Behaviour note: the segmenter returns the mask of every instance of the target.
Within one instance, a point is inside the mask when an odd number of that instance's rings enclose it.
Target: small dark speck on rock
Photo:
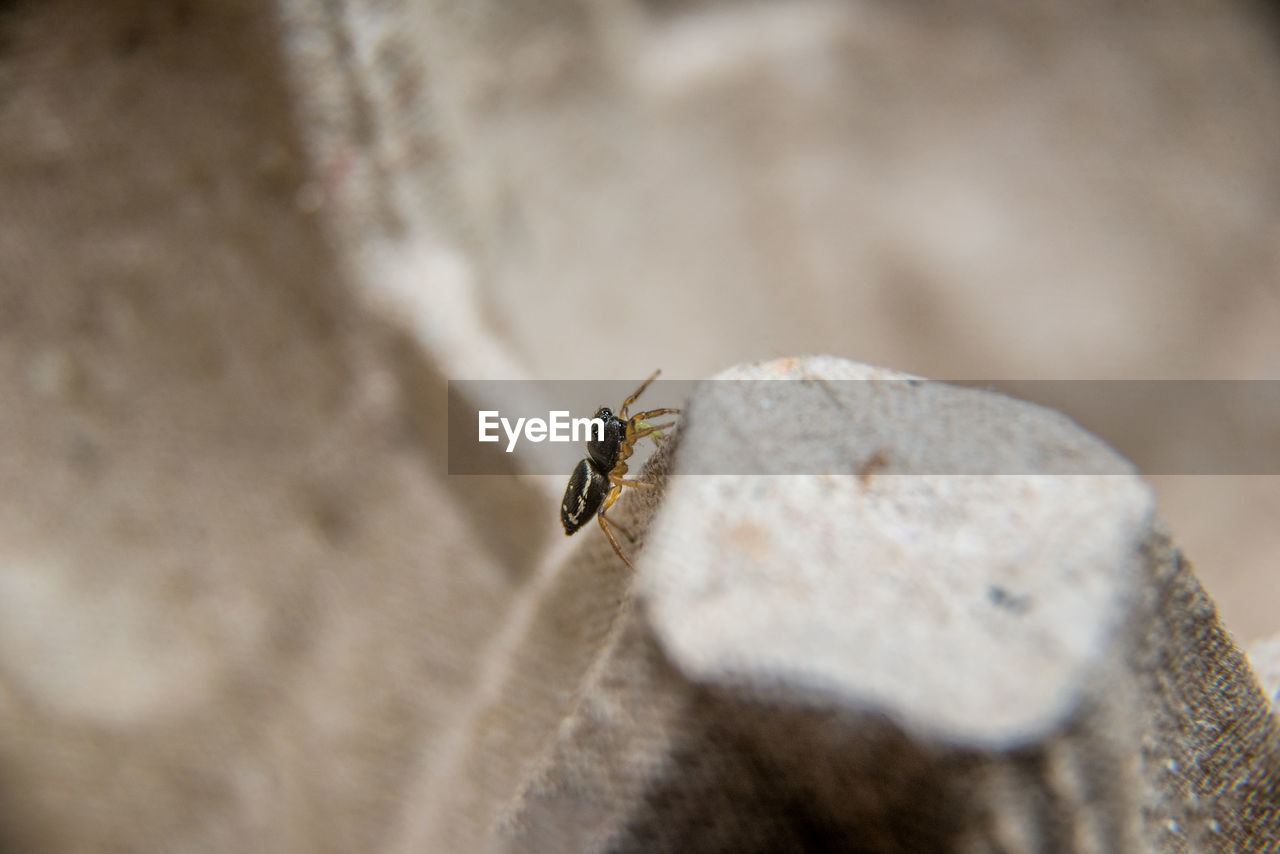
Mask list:
[[[1031,602],[1029,596],[1013,594],[999,586],[993,585],[988,587],[988,596],[992,603],[999,607],[1004,608],[1015,614],[1022,614],[1029,610]]]

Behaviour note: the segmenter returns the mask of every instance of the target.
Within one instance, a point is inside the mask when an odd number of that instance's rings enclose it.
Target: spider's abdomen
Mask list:
[[[609,480],[607,474],[601,474],[589,458],[583,458],[575,468],[568,483],[561,506],[561,519],[566,535],[571,535],[584,525],[600,508],[609,490]]]

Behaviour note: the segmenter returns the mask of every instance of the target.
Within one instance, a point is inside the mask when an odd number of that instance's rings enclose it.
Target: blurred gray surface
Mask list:
[[[1161,2],[1136,11],[1089,4],[1053,11],[992,2],[959,12],[869,3],[540,5],[330,2],[54,2],[0,8],[0,842],[19,850],[408,850],[425,838],[475,848],[527,779],[600,656],[629,581],[596,530],[553,546],[560,480],[460,480],[445,476],[445,379],[534,377],[707,376],[738,361],[822,350],[933,377],[1265,377],[1279,374],[1280,108],[1276,29],[1258,5]],[[1275,631],[1280,495],[1273,478],[1156,479],[1161,514],[1198,564],[1234,630],[1246,638]],[[1134,422],[1130,440],[1161,442],[1161,424]],[[1209,615],[1193,635],[1225,645]]]
[[[1162,1],[1131,11],[1093,4],[1046,6],[991,2],[957,11],[930,6],[859,2],[559,4],[517,11],[498,4],[297,2],[282,4],[294,99],[314,167],[304,197],[322,208],[366,297],[416,333],[449,378],[641,378],[660,365],[668,378],[697,380],[739,361],[825,352],[938,379],[1277,378],[1280,369],[1280,25],[1263,4]],[[1247,640],[1273,631],[1279,592],[1280,477],[1162,476],[1152,480],[1162,512],[1197,562],[1235,632]],[[1137,415],[1103,438],[1158,466],[1181,453],[1173,425],[1152,411]],[[1067,412],[1085,423],[1110,423],[1084,398]]]

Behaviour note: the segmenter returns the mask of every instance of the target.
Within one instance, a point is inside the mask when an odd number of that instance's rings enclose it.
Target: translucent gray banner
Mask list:
[[[912,433],[946,442],[973,442],[975,453],[924,455],[899,470],[917,474],[1012,474],[1131,473],[1125,461],[1093,456],[1082,469],[1050,453],[1042,458],[982,452],[982,442],[994,443],[1028,423],[1025,408],[1008,397],[1057,410],[1114,448],[1143,473],[1154,475],[1280,475],[1280,380],[1052,381],[810,380],[713,380],[702,383],[658,379],[631,405],[630,416],[655,408],[682,408],[685,415],[657,417],[652,427],[675,422],[714,439],[715,452],[679,461],[681,474],[859,474],[851,460],[867,460],[869,446],[886,447]],[[448,471],[452,475],[566,474],[586,455],[587,423],[601,406],[615,412],[642,381],[449,381]],[[769,454],[763,436],[776,443],[805,443],[812,455]],[[637,442],[634,473],[663,433]]]

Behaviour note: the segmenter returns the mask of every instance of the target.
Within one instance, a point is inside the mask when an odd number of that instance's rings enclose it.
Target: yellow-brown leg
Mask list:
[[[608,519],[606,514],[616,501],[625,487],[654,488],[656,484],[628,481],[622,477],[628,472],[625,460],[630,457],[637,441],[658,431],[669,428],[674,424],[653,425],[637,430],[635,426],[638,422],[668,414],[679,414],[682,410],[671,408],[649,410],[628,419],[627,413],[630,406],[661,372],[657,370],[625,400],[619,411],[619,417],[627,420],[627,432],[621,444],[618,461],[609,476],[613,486],[604,501],[597,515],[598,522],[616,553],[633,572],[635,567],[623,551],[612,530],[615,525],[634,543],[635,539],[625,527]]]
[[[613,504],[621,493],[623,487],[615,485],[606,498],[597,516],[599,524],[609,540],[615,552],[634,573],[635,567],[626,556],[611,529],[611,523],[606,518],[606,512]]]
[[[661,372],[660,369],[656,371],[637,388],[631,395],[626,398],[619,411],[619,417],[626,419],[629,407],[644,391],[647,387]]]
[[[667,414],[681,414],[683,410],[676,408],[663,408],[642,412],[630,417],[630,422],[638,423],[644,421]]]
[[[651,425],[641,429],[635,428],[636,420],[639,416],[629,421],[626,433],[620,445],[619,462],[623,462],[632,455],[635,445],[639,440],[651,434],[674,426],[674,422],[657,425]],[[655,412],[668,412],[671,410],[655,410]]]
[[[632,455],[635,443],[652,433],[674,426],[674,422],[666,424],[654,425],[641,430],[631,430],[621,444],[618,461],[609,476],[611,482],[621,486],[631,486],[645,488],[652,488],[657,485],[639,481],[625,480],[624,476],[628,473],[628,467],[626,461]]]
[[[634,446],[642,439],[654,433],[673,426],[671,423],[663,425],[657,425],[635,432],[624,439],[620,446],[619,461],[614,470],[617,471],[619,466],[623,466],[621,473],[625,473],[625,462],[634,452]]]
[[[621,531],[631,544],[635,544],[636,540],[635,536],[630,532],[628,528],[615,520],[611,519],[609,521],[609,525]]]
[[[633,429],[630,435],[624,438],[623,444],[628,450],[632,449],[639,440],[653,433],[668,429],[675,426],[675,422],[668,422],[668,423],[656,425],[651,425],[642,429]]]
[[[599,515],[597,518],[602,529],[609,540],[615,552],[624,562],[633,573],[635,571],[635,567],[625,554],[611,530],[611,524],[606,519],[604,515]]]
[[[646,412],[633,417],[628,421],[626,433],[621,443],[618,460],[620,465],[632,455],[635,445],[642,439],[652,434],[674,426],[674,422],[656,425],[652,425],[642,428],[636,426],[640,421],[645,420],[645,416],[653,417],[674,412],[680,412],[680,410],[663,409]],[[624,465],[621,473],[626,473]]]
[[[610,475],[610,481],[616,485],[628,487],[647,488],[656,488],[659,484],[635,480],[627,480],[618,475]]]

